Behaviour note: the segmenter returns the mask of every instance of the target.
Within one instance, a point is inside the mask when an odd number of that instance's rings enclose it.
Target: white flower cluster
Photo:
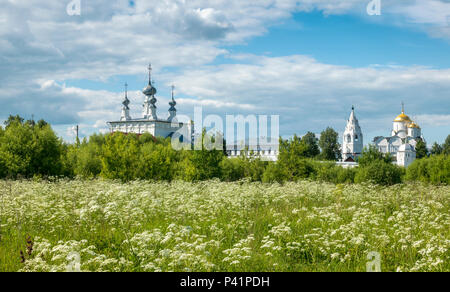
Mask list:
[[[64,271],[68,270],[97,271],[365,271],[368,252],[375,251],[380,254],[382,271],[450,271],[450,187],[418,184],[384,187],[372,185],[338,185],[307,181],[281,184],[266,184],[244,181],[232,183],[212,181],[194,183],[180,182],[156,182],[136,181],[125,184],[115,181],[93,180],[61,180],[53,182],[23,181],[0,181],[0,271]],[[32,239],[33,245],[27,254],[27,237]],[[75,252],[79,259],[72,257]]]

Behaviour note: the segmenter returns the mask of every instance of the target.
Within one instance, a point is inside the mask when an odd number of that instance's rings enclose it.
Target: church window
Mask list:
[[[351,136],[349,135],[347,135],[347,142],[351,142]]]

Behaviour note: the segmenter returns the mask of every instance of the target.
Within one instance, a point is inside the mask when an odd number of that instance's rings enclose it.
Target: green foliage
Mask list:
[[[356,172],[355,181],[356,183],[369,182],[376,184],[385,185],[392,185],[396,184],[401,183],[402,179],[402,175],[404,174],[404,169],[395,165],[391,163],[388,163],[382,160],[376,160],[365,166],[360,166],[357,173]]]
[[[320,151],[318,143],[318,139],[317,139],[315,134],[311,132],[308,132],[302,137],[301,141],[306,147],[305,154],[304,154],[306,157],[313,158],[319,155]]]
[[[105,143],[102,148],[102,158],[101,156],[102,166],[101,175],[106,178],[115,179],[119,179],[123,181],[128,181],[134,179],[136,175],[136,171],[138,164],[139,150],[136,135],[132,134],[125,135],[121,133],[114,133],[106,137]]]
[[[6,175],[14,177],[20,176],[29,177],[36,175],[50,176],[51,175],[58,175],[61,171],[61,148],[62,143],[51,128],[50,125],[35,126],[31,123],[23,123],[23,119],[18,116],[10,117],[6,123],[7,125],[0,138],[0,153],[2,168],[1,175]]]
[[[301,139],[295,135],[292,139],[288,140],[284,140],[280,138],[280,146],[278,159],[279,169],[280,167],[279,173],[282,173],[286,176],[285,180],[297,180],[303,178],[308,178],[314,170],[311,162],[307,159],[305,159],[305,155],[308,149],[305,143],[302,143]],[[274,172],[274,169],[270,170]]]
[[[24,119],[18,115],[15,116],[11,115],[10,115],[6,121],[4,123],[6,128],[7,128],[12,124],[22,124],[24,123]]]
[[[138,157],[136,177],[142,179],[161,180],[165,180],[169,181],[173,179],[175,175],[175,167],[177,163],[177,155],[176,151],[169,147],[151,142],[147,142],[140,147],[140,151]]]
[[[448,135],[442,147],[443,149],[443,153],[447,155],[450,155],[450,135]]]
[[[230,159],[223,159],[220,164],[220,167],[222,171],[222,179],[225,181],[236,181],[244,177],[245,175],[245,166],[243,160],[239,158],[232,158]]]
[[[357,172],[359,168],[344,168],[340,166],[335,165],[335,163],[329,162],[320,163],[322,162],[315,162],[315,176],[314,178],[321,181],[330,182],[337,184],[348,183],[353,183]]]
[[[428,151],[426,143],[421,139],[418,139],[415,149],[416,151],[416,158],[418,159],[423,158],[428,156]]]
[[[244,177],[250,178],[251,181],[262,181],[263,175],[266,170],[268,162],[267,161],[263,161],[259,158],[253,158],[255,157],[251,158],[241,158],[243,162],[244,168]]]
[[[288,176],[287,172],[286,174],[286,169],[282,167],[279,163],[271,162],[267,166],[266,170],[263,175],[262,182],[266,183],[270,183],[277,182],[281,183],[287,180]]]
[[[443,153],[443,147],[439,144],[436,142],[435,142],[432,147],[431,152],[432,155],[439,155]]]
[[[218,137],[210,136],[206,133],[206,130],[203,130],[202,139],[197,139],[196,144],[193,151],[187,151],[184,156],[184,160],[182,164],[183,170],[184,172],[182,178],[188,181],[196,181],[222,177],[221,176],[221,170],[220,166],[222,161],[225,157],[223,149],[215,150],[213,146],[217,138]],[[218,139],[223,139],[220,136]]]
[[[389,186],[360,184],[352,185],[305,181],[273,184],[210,181],[193,183],[180,181],[166,182],[138,181],[124,184],[117,181],[75,179],[51,182],[27,180],[17,181],[0,180],[2,202],[0,216],[1,227],[0,272],[65,271],[71,262],[68,258],[75,251],[81,256],[79,267],[81,271],[104,272],[186,272],[264,272],[339,271],[366,272],[367,255],[375,250],[381,255],[381,271],[423,272],[421,271],[450,272],[449,243],[450,186],[433,186],[419,183]],[[28,241],[33,243],[33,250],[27,249]],[[25,254],[25,261],[21,262],[20,251]]]
[[[101,156],[102,146],[94,142],[88,143],[84,142],[79,147],[76,152],[76,163],[74,169],[75,175],[81,176],[85,178],[92,178],[96,177],[101,173],[102,169],[102,163]]]
[[[373,145],[369,145],[369,147],[364,147],[363,151],[361,155],[358,159],[358,163],[360,167],[362,167],[367,166],[376,161],[382,161],[386,163],[392,163],[392,156],[389,154],[384,154],[379,151],[377,147]]]
[[[80,143],[72,144],[65,144],[57,137],[48,123],[42,120],[36,123],[32,120],[26,121],[19,116],[10,116],[5,123],[5,128],[0,127],[0,177],[34,177],[61,175],[71,178],[76,176],[89,179],[99,177],[128,181],[137,179],[170,181],[174,180],[199,181],[217,178],[226,181],[237,181],[245,178],[249,181],[278,182],[296,181],[304,179],[324,181],[337,184],[369,181],[380,184],[389,185],[401,182],[401,178],[404,170],[392,164],[392,156],[381,154],[374,145],[364,149],[359,161],[359,167],[346,169],[329,162],[315,160],[319,153],[318,144],[314,134],[309,132],[301,138],[295,135],[289,140],[280,139],[278,162],[263,161],[248,150],[242,151],[239,158],[227,159],[223,151],[225,142],[220,134],[210,135],[203,131],[201,141],[197,141],[196,150],[184,150],[176,151],[172,147],[170,138],[154,137],[148,133],[141,135],[116,133],[112,134],[94,134]],[[439,155],[448,149],[450,142],[450,135],[443,145],[434,144],[432,152],[434,158],[416,160],[407,170],[406,179],[410,181],[416,180],[438,184],[446,184],[449,180],[449,166],[448,155]],[[328,127],[322,134],[319,143],[323,151],[318,158],[335,160],[338,152],[337,133]],[[216,142],[223,141],[223,149],[209,150]],[[419,141],[417,149],[423,148]]]
[[[450,184],[450,156],[446,155],[434,155],[427,158],[416,160],[410,165],[408,167],[406,171],[406,181],[419,181],[426,182],[434,184]]]
[[[322,159],[334,161],[338,160],[341,156],[340,148],[340,144],[338,142],[338,134],[335,130],[330,127],[327,127],[327,129],[321,132],[321,135],[319,141],[319,145],[322,151],[321,156]]]

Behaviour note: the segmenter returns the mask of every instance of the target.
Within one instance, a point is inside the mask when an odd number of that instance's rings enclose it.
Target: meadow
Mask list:
[[[367,184],[336,184],[308,181],[266,184],[244,180],[233,182],[214,180],[193,183],[180,181],[166,182],[133,181],[126,183],[103,179],[83,180],[56,179],[51,181],[37,180],[0,180],[0,271],[64,271],[68,270],[95,271],[346,271],[366,271],[367,256],[371,251],[381,254],[381,271],[450,271],[450,211],[450,187],[428,185],[417,183],[383,186]]]

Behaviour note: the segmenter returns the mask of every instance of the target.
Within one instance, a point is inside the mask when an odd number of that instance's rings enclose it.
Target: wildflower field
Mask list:
[[[418,184],[401,184],[389,187],[359,184],[339,185],[307,181],[283,184],[266,184],[241,181],[232,183],[212,181],[194,183],[182,182],[153,182],[137,181],[126,183],[103,180],[60,180],[52,181],[0,181],[0,271],[65,271],[70,267],[84,271],[366,271],[367,256],[369,252],[378,252],[381,256],[381,271],[450,271],[450,222],[449,217],[450,187]]]

